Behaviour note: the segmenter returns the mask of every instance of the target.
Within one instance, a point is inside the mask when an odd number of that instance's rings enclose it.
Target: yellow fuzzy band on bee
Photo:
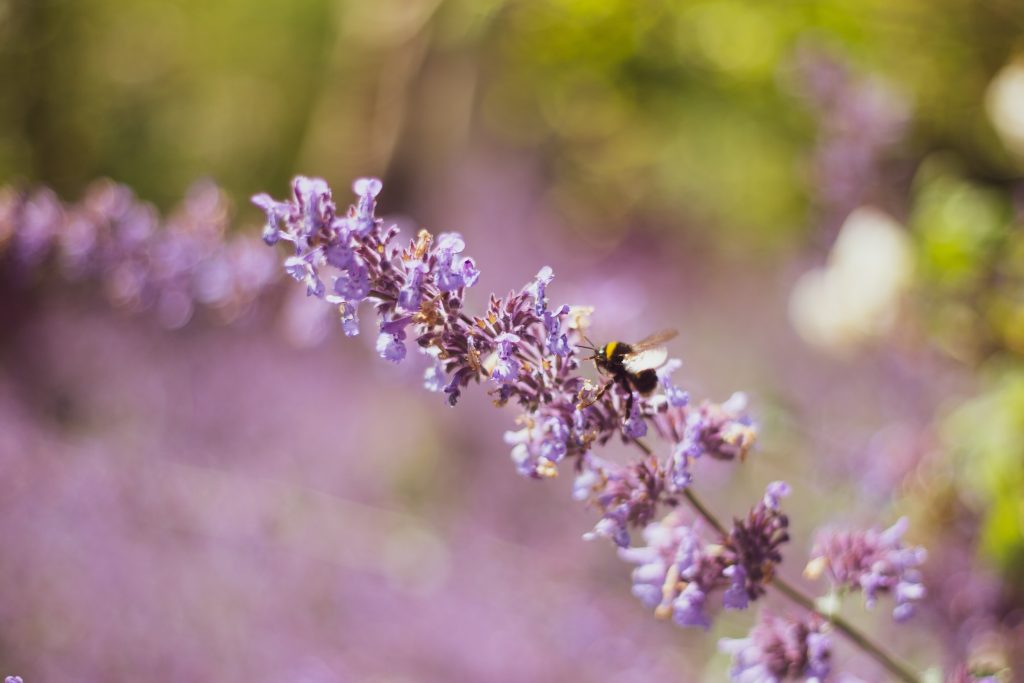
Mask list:
[[[606,359],[610,360],[613,356],[615,348],[619,345],[619,342],[609,342],[605,347],[604,351],[604,355]]]

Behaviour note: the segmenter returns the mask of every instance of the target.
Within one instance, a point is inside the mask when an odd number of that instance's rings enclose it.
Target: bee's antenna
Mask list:
[[[579,344],[575,345],[579,348],[586,349],[591,351],[595,354],[598,354],[598,349],[590,339],[583,334],[584,340],[590,345]]]

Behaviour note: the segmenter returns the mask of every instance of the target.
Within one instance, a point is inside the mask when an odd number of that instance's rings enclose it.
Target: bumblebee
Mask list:
[[[667,362],[668,354],[664,344],[678,334],[676,330],[669,329],[657,332],[633,344],[617,341],[610,342],[598,348],[592,344],[588,349],[595,353],[591,357],[600,373],[610,376],[610,382],[606,383],[594,398],[595,402],[612,384],[617,384],[627,393],[628,399],[627,412],[631,411],[634,391],[644,395],[651,393],[657,387],[658,381],[656,370]]]

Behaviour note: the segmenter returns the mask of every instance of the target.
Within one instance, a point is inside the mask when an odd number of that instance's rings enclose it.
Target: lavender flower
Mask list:
[[[735,520],[734,527],[725,543],[726,549],[733,554],[735,564],[743,569],[731,577],[737,590],[737,584],[742,583],[750,600],[756,599],[764,594],[766,584],[772,580],[775,566],[782,561],[780,546],[789,541],[788,518],[781,513],[779,499],[789,494],[790,488],[785,482],[777,481],[768,485],[764,497],[743,520]]]
[[[435,238],[424,230],[404,248],[398,245],[398,231],[373,215],[378,181],[358,180],[353,188],[364,192],[342,219],[338,216],[330,189],[318,179],[297,178],[293,185],[294,200],[279,203],[262,194],[253,199],[267,214],[267,228],[272,240],[292,243],[295,252],[284,261],[286,270],[306,285],[308,294],[339,305],[346,334],[357,333],[358,305],[366,299],[374,306],[381,325],[376,347],[381,356],[396,363],[406,359],[406,341],[415,341],[416,347],[433,359],[428,378],[431,388],[439,387],[453,406],[468,383],[491,379],[498,386],[492,393],[498,404],[514,402],[523,407],[522,429],[509,439],[517,469],[526,476],[544,478],[558,472],[554,465],[566,457],[582,458],[592,444],[606,442],[615,432],[632,439],[646,432],[645,416],[653,410],[647,401],[628,415],[621,414],[627,398],[620,387],[613,387],[594,406],[578,406],[584,380],[576,372],[580,366],[574,348],[583,335],[569,306],[548,308],[547,288],[554,276],[550,268],[543,268],[529,284],[504,298],[492,296],[484,315],[472,318],[461,309],[464,290],[476,282],[480,274],[472,259],[463,256],[465,242],[457,233],[446,233]],[[319,285],[328,276],[335,277],[332,294]]]
[[[696,525],[687,524],[682,515],[671,513],[662,520],[648,525],[642,534],[647,545],[620,549],[619,554],[623,560],[639,565],[633,572],[633,594],[647,606],[655,609],[656,616],[663,618],[671,616],[676,623],[682,626],[692,626],[708,629],[711,622],[706,610],[707,594],[719,584],[723,568],[718,556],[704,543]]]
[[[619,547],[628,547],[630,540],[629,527],[644,527],[651,522],[658,510],[660,503],[675,504],[676,500],[668,492],[666,478],[656,459],[650,458],[628,465],[613,464],[592,456],[586,458],[574,486],[574,497],[601,510],[602,518],[591,532],[583,537],[589,540],[599,537],[611,538]]]
[[[773,498],[774,508],[762,501],[742,520],[736,520],[734,528],[727,538],[709,540],[699,523],[688,523],[680,513],[674,511],[661,520],[648,525],[643,533],[646,546],[620,548],[619,555],[625,561],[640,565],[633,572],[634,594],[649,607],[653,607],[657,616],[670,616],[679,625],[709,628],[711,619],[707,611],[709,596],[722,591],[722,605],[729,609],[746,609],[750,602],[759,598],[774,574],[774,567],[782,559],[778,548],[788,540],[786,518],[778,512],[777,499]],[[766,498],[776,496],[785,486],[781,481],[770,484]]]
[[[690,482],[689,462],[706,454],[719,459],[744,458],[757,434],[745,413],[745,397],[738,393],[723,404],[704,402],[695,410],[670,377],[678,361],[663,369],[660,378],[664,392],[642,397],[611,381],[599,389],[580,376],[576,345],[583,341],[583,314],[567,305],[551,308],[547,292],[555,274],[546,266],[527,285],[503,298],[492,295],[483,316],[471,317],[462,310],[463,290],[477,280],[479,274],[472,259],[462,257],[466,242],[453,232],[435,238],[424,230],[404,248],[398,245],[398,231],[373,215],[379,182],[360,179],[354,185],[359,201],[339,219],[329,188],[320,180],[299,177],[293,184],[294,201],[280,203],[260,194],[253,201],[267,212],[267,230],[277,240],[291,243],[296,253],[285,260],[285,268],[306,285],[310,294],[340,305],[347,334],[356,332],[357,305],[366,298],[375,308],[381,327],[376,346],[381,357],[397,363],[405,359],[407,340],[431,358],[424,385],[442,392],[453,406],[468,383],[490,379],[497,386],[491,392],[497,404],[517,403],[522,409],[518,430],[505,434],[517,472],[534,479],[555,476],[563,459],[574,459],[578,473],[576,496],[600,509],[602,517],[587,538],[608,537],[624,548],[630,541],[629,529],[649,525],[661,505],[677,505],[676,495]],[[718,567],[718,574],[737,562],[744,565],[723,578],[735,586],[728,603],[738,606],[741,587],[755,600],[784,539],[784,518],[763,504],[749,521],[740,522],[727,550],[733,560]],[[589,455],[590,449],[617,434],[629,442],[645,436],[651,420],[672,448],[664,459],[652,457],[625,466],[611,465]],[[336,270],[334,294],[324,294],[318,284],[330,270]],[[692,588],[687,594],[694,616],[703,610]]]
[[[759,622],[747,637],[742,639],[722,639],[719,643],[720,650],[733,656],[733,666],[730,673],[732,680],[747,683],[780,683],[787,680],[801,680],[810,683],[820,683],[828,679],[831,668],[831,643],[827,633],[827,623],[816,617],[804,620],[777,616],[763,611]]]
[[[924,597],[925,591],[918,568],[926,559],[925,548],[906,546],[901,540],[909,523],[904,516],[885,532],[872,529],[865,531],[832,531],[821,534],[812,552],[812,557],[805,570],[807,578],[817,578],[825,573],[834,586],[843,590],[863,590],[867,607],[873,608],[880,594],[891,593],[895,599],[896,605],[893,611],[895,621],[904,621],[913,615],[916,603]]]
[[[18,676],[7,676],[5,679],[5,683],[24,683],[22,677]]]
[[[211,182],[198,183],[190,189],[183,203],[162,222],[153,206],[137,200],[129,188],[104,180],[91,185],[77,204],[62,204],[53,192],[44,188],[31,193],[20,193],[8,188],[0,191],[0,262],[6,261],[16,274],[44,271],[51,262],[61,276],[70,281],[97,280],[113,304],[134,311],[155,310],[161,323],[172,329],[189,322],[199,304],[230,320],[243,314],[266,288],[277,280],[271,256],[253,239],[245,235],[224,239],[230,213],[226,195]],[[287,271],[302,279],[307,275],[303,264],[289,262]],[[268,211],[275,216],[281,211],[281,205],[268,205]]]
[[[745,459],[756,439],[757,431],[750,417],[746,414],[747,396],[739,391],[723,403],[717,404],[705,401],[696,409],[689,407],[689,397],[672,384],[667,372],[662,372],[662,383],[666,388],[667,409],[661,412],[655,422],[661,436],[677,446],[679,457],[688,461],[706,455],[719,460]]]

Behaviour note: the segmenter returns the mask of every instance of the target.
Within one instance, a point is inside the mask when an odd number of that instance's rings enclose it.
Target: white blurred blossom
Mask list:
[[[844,223],[826,265],[807,272],[799,279],[791,293],[789,311],[791,320],[796,330],[808,343],[838,353],[850,352],[891,329],[897,317],[900,299],[910,283],[913,267],[913,255],[909,237],[901,225],[881,210],[871,207],[862,207],[851,213]]]
[[[1024,57],[1018,57],[1003,67],[989,85],[986,95],[986,109],[991,122],[1007,147],[1014,153],[1024,156]]]

